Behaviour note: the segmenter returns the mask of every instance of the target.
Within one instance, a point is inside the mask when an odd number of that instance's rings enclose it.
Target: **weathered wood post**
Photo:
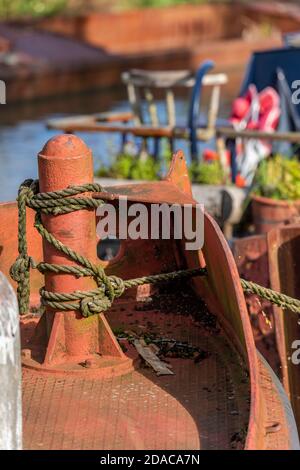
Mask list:
[[[22,416],[21,385],[20,335],[18,307],[15,292],[4,275],[0,271],[0,382],[1,386],[0,401],[0,450],[21,450],[22,446]]]
[[[6,104],[6,85],[4,81],[2,80],[0,80],[0,104]]]

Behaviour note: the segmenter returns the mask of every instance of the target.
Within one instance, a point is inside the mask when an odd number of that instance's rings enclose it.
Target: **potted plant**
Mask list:
[[[251,196],[252,202],[252,212],[256,233],[266,233],[277,225],[289,223],[300,215],[300,166],[298,158],[287,159],[280,155],[277,155],[263,160],[258,167],[254,182],[253,189]]]

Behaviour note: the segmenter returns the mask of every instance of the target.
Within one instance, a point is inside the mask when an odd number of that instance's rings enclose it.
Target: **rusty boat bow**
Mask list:
[[[40,224],[52,235],[71,250],[90,260],[92,276],[75,274],[80,263],[61,251],[37,231],[36,210],[26,207],[26,230],[28,254],[33,266],[44,265],[44,273],[32,268],[30,276],[30,305],[21,319],[23,376],[23,404],[24,448],[31,449],[292,449],[299,445],[289,401],[270,366],[256,350],[241,283],[231,251],[217,223],[204,211],[204,244],[201,250],[187,250],[185,239],[175,239],[173,225],[170,240],[161,236],[154,239],[121,239],[117,255],[108,261],[96,257],[102,242],[96,235],[96,224],[100,221],[95,209],[100,200],[119,210],[121,201],[126,200],[129,208],[138,203],[150,209],[153,204],[188,206],[194,215],[198,207],[193,199],[184,155],[179,151],[174,155],[168,176],[162,181],[94,189],[66,198],[91,198],[90,207],[58,214],[42,212]],[[63,135],[50,140],[39,155],[39,193],[55,193],[70,187],[93,185],[92,153],[79,138],[71,135]],[[0,255],[0,269],[7,276],[18,255],[18,210],[16,202],[1,204]],[[73,293],[100,289],[94,266],[100,266],[99,275],[109,283],[121,278],[126,288],[122,294],[111,298],[104,311],[97,311],[97,303],[72,304]],[[159,283],[151,281],[151,276],[197,269],[206,274],[184,278],[165,278]],[[67,296],[74,309],[62,310],[62,304],[51,303],[52,293]],[[64,273],[49,270],[49,265],[67,266]],[[43,286],[48,296],[41,309],[40,290]],[[136,280],[147,276],[148,282],[130,284],[129,280]],[[90,308],[86,317],[80,307]]]

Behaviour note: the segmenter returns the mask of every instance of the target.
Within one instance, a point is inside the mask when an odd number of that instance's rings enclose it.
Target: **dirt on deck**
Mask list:
[[[76,377],[54,376],[24,369],[23,386],[24,447],[28,449],[190,449],[238,449],[243,447],[249,416],[250,391],[247,372],[239,356],[230,346],[217,324],[215,317],[209,313],[204,303],[195,299],[186,291],[177,291],[170,294],[162,293],[145,302],[120,301],[115,303],[107,316],[126,354],[136,358],[135,369],[128,374],[104,379]],[[132,336],[157,344],[162,358],[173,371],[175,375],[159,376],[139,358],[131,341]]]

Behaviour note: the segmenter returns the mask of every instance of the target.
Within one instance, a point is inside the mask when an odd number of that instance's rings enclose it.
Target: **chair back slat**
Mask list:
[[[167,114],[168,124],[170,127],[174,127],[176,124],[176,117],[175,100],[174,93],[172,89],[167,89],[166,92],[166,102]]]
[[[128,81],[127,86],[128,99],[134,116],[134,121],[135,125],[140,125],[142,122],[142,118],[141,111],[140,102],[139,98],[137,94],[136,88],[132,82]]]
[[[159,125],[159,121],[156,103],[155,103],[154,99],[153,94],[150,88],[146,87],[144,91],[146,101],[148,106],[148,110],[150,118],[150,121],[153,126],[157,126]]]
[[[207,122],[207,128],[210,129],[214,129],[216,125],[216,122],[219,110],[220,100],[220,96],[221,90],[220,85],[214,85],[212,89],[212,91],[208,110],[207,117],[208,115]]]

